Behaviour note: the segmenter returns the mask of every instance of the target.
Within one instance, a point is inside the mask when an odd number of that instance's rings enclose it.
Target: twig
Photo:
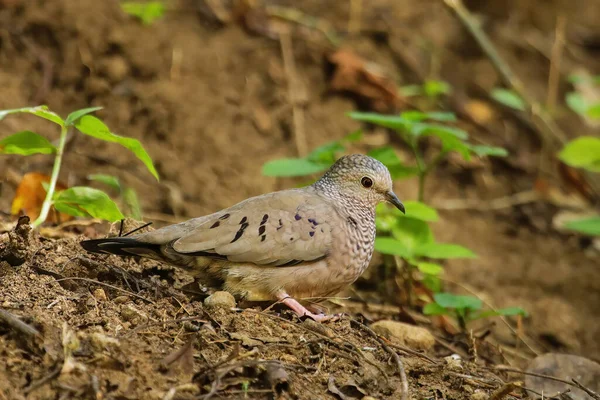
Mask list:
[[[327,21],[305,14],[294,8],[283,7],[281,6],[269,5],[265,10],[268,16],[282,19],[296,23],[305,27],[318,30],[323,34],[333,47],[338,47],[341,41],[334,29]]]
[[[69,280],[78,280],[96,284],[104,286],[133,296],[147,302],[151,304],[156,305],[157,304],[153,301],[135,293],[131,291],[126,290],[110,284],[91,279],[87,278],[79,277],[64,277],[66,278],[55,279],[55,282],[59,282]]]
[[[557,102],[560,76],[560,69],[563,51],[565,43],[566,17],[562,14],[557,16],[557,19],[555,31],[555,36],[551,54],[549,75],[548,80],[548,89],[546,103],[547,108],[551,111],[555,110]]]
[[[287,77],[288,95],[292,107],[294,131],[294,136],[298,154],[301,158],[308,153],[308,149],[304,126],[305,115],[304,117],[304,104],[300,103],[306,102],[301,93],[304,93],[304,87],[300,87],[297,77],[297,73],[292,48],[292,40],[289,32],[283,30],[280,34],[280,42],[285,72]]]
[[[435,365],[439,362],[435,360],[424,354],[404,346],[398,345],[392,343],[388,343],[388,347],[394,348],[401,351],[414,356],[419,357]]]
[[[51,372],[45,376],[37,380],[32,382],[28,387],[23,390],[23,394],[27,395],[28,394],[38,388],[42,386],[46,383],[55,378],[59,376],[62,369],[62,365],[60,365]]]
[[[520,382],[510,382],[505,384],[501,387],[496,390],[490,395],[489,400],[501,400],[505,398],[507,396],[514,390],[522,387],[522,383]]]
[[[350,0],[350,16],[347,29],[350,34],[357,34],[360,32],[361,28],[362,1],[363,0]]]
[[[354,324],[366,332],[372,337],[379,342],[383,349],[391,355],[394,359],[396,363],[397,368],[400,375],[402,384],[401,400],[408,400],[409,390],[407,376],[401,359],[399,355],[388,346],[372,329],[358,321],[353,319],[350,319],[351,324]]]
[[[14,330],[27,336],[41,336],[41,334],[38,330],[22,321],[17,317],[11,313],[3,309],[0,309],[0,320],[4,321],[8,325]]]
[[[476,199],[470,199],[464,200],[460,199],[452,200],[444,200],[432,206],[435,208],[441,210],[476,210],[483,211],[498,210],[512,207],[518,205],[527,204],[541,200],[541,197],[539,193],[533,190],[529,190],[513,194],[490,200],[483,201]]]
[[[600,400],[600,395],[591,390],[580,383],[574,379],[570,381],[549,375],[542,374],[524,371],[517,369],[506,367],[498,366],[493,367],[481,367],[487,369],[492,369],[498,371],[511,372],[537,377],[554,381],[566,384],[577,388],[584,391],[596,400]]]
[[[494,46],[468,9],[464,5],[461,0],[443,0],[444,4],[450,8],[456,15],[461,22],[472,35],[507,84],[515,90],[524,101],[528,110],[534,118],[532,119],[537,129],[535,132],[539,134],[544,149],[552,150],[560,145],[564,145],[568,140],[568,138],[564,131],[560,128],[546,111],[542,105],[530,96],[522,82],[513,72],[500,56]],[[587,180],[596,196],[600,195],[600,179],[588,172],[584,171]]]

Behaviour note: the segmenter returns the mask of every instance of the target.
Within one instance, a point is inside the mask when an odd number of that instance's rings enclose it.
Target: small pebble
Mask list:
[[[97,300],[102,301],[106,301],[107,299],[107,297],[105,291],[101,288],[97,288],[99,289],[94,290],[93,295]]]
[[[409,347],[416,350],[430,350],[435,344],[435,338],[427,329],[420,327],[400,322],[389,320],[381,320],[383,321],[378,321],[371,325],[372,330],[380,335],[398,343]]]
[[[207,297],[204,301],[204,305],[208,308],[232,308],[236,306],[236,302],[233,296],[228,292],[222,291],[218,291]]]
[[[120,296],[119,296],[113,299],[113,302],[116,304],[122,304],[126,303],[130,301],[130,299],[128,296],[124,295]]]

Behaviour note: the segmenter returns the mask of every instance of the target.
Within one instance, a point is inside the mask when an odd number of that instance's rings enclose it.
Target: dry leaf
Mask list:
[[[40,213],[42,205],[46,196],[46,190],[42,183],[50,183],[50,177],[44,174],[33,172],[24,175],[17,188],[11,207],[11,215],[17,215],[24,214],[30,217],[31,220],[36,220]],[[73,219],[73,217],[63,213],[58,213],[52,206],[46,222],[56,223],[68,221]],[[66,185],[57,182],[56,191],[68,189]]]
[[[366,108],[377,112],[384,113],[397,112],[402,102],[399,98],[396,85],[393,80],[386,76],[376,64],[367,61],[363,59],[350,50],[339,50],[328,55],[325,60],[329,63],[328,68],[329,87],[332,91],[352,95],[360,108]]]

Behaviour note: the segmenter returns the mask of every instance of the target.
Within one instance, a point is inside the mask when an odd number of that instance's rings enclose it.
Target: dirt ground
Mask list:
[[[284,310],[252,306],[238,311],[204,307],[206,291],[182,271],[153,262],[85,254],[77,241],[107,234],[109,225],[92,223],[30,233],[26,225],[9,234],[10,206],[20,176],[31,171],[49,172],[52,160],[45,156],[0,156],[0,209],[4,228],[0,234],[0,305],[40,333],[26,336],[0,323],[0,399],[186,399],[190,398],[400,399],[402,377],[395,359],[399,353],[413,399],[484,399],[507,382],[521,378],[484,368],[500,364],[523,368],[537,353],[564,352],[600,361],[600,289],[598,251],[590,240],[556,230],[552,222],[562,207],[542,201],[488,209],[477,206],[451,210],[452,200],[479,204],[532,189],[542,181],[554,191],[569,192],[553,165],[539,172],[540,142],[531,126],[507,110],[490,104],[484,94],[502,82],[490,62],[453,14],[439,1],[378,0],[362,4],[361,32],[344,36],[343,46],[376,65],[400,87],[426,79],[443,79],[453,85],[452,102],[443,106],[464,116],[477,99],[490,113],[481,121],[464,122],[476,142],[506,147],[512,155],[506,160],[483,160],[468,164],[451,158],[432,177],[426,189],[428,200],[440,209],[441,220],[433,225],[437,240],[465,245],[478,254],[477,260],[447,262],[445,276],[447,288],[464,293],[471,291],[496,307],[522,306],[530,315],[522,320],[507,319],[512,331],[499,318],[477,324],[474,338],[448,334],[440,324],[401,304],[396,289],[384,290],[376,283],[383,259],[377,256],[355,287],[340,295],[351,298],[328,306],[348,314],[339,321],[321,325],[298,321]],[[69,142],[60,180],[69,185],[87,184],[86,175],[99,172],[115,175],[139,193],[145,218],[158,226],[222,209],[248,197],[300,184],[300,180],[265,178],[260,167],[268,160],[298,154],[293,135],[293,108],[288,95],[288,80],[279,40],[268,31],[263,13],[244,23],[218,21],[230,2],[170,1],[166,16],[148,27],[122,13],[117,1],[44,1],[0,0],[0,110],[44,103],[63,116],[76,109],[96,105],[105,106],[98,114],[117,133],[140,139],[155,162],[161,181],[157,182],[126,150],[76,134]],[[559,70],[563,78],[580,68],[600,71],[600,8],[592,8],[584,1],[530,1],[466,2],[484,21],[486,31],[533,95],[544,100],[557,15],[567,17],[567,47]],[[333,48],[317,26],[290,23],[297,83],[306,96],[302,101],[307,148],[311,149],[362,127],[343,114],[357,108],[354,99],[329,92],[325,57]],[[380,319],[398,319],[431,329],[438,340],[427,354],[389,346],[357,321],[369,324]],[[346,32],[350,15],[350,1],[273,1],[266,4],[289,7],[328,22],[334,31]],[[22,115],[1,122],[0,137],[28,128],[56,140],[58,132],[45,121]],[[571,135],[598,133],[567,111],[557,115],[557,123]],[[354,150],[363,152],[390,141],[385,132],[373,131]],[[403,201],[417,198],[417,181],[404,179],[394,185]],[[515,388],[507,398],[523,398],[526,392]],[[445,357],[457,353],[462,359],[460,365]],[[409,160],[409,153],[396,142],[391,142]],[[570,88],[559,86],[561,97]]]

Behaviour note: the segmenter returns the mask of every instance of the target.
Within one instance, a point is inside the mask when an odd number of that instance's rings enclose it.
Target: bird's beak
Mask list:
[[[386,200],[397,208],[403,213],[405,213],[405,208],[403,204],[399,199],[394,192],[390,191],[389,190],[386,194]]]

